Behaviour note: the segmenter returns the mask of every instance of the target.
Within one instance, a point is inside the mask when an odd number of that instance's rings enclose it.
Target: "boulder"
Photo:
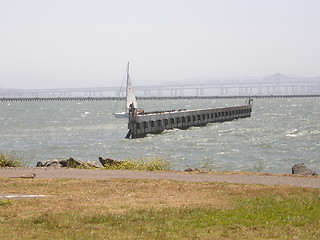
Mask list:
[[[56,159],[52,160],[40,161],[37,163],[36,167],[59,167],[78,168],[100,168],[100,167],[97,162],[93,161],[86,162],[75,159],[71,157],[67,159],[64,159],[60,160]]]
[[[80,167],[85,165],[85,163],[79,160],[74,159],[74,158],[71,157],[66,160],[67,166],[67,167],[74,168],[80,168]]]
[[[59,161],[62,167],[68,167],[68,159],[63,159]]]
[[[183,171],[188,172],[190,172],[197,171],[193,168],[187,168]]]
[[[305,163],[298,163],[300,164],[295,164],[292,168],[292,174],[305,175],[314,175],[312,176],[318,175],[312,170],[307,168],[304,164]]]
[[[97,162],[93,161],[90,161],[86,163],[92,168],[100,168],[101,167]]]
[[[75,159],[70,157],[70,158],[66,160],[66,166],[70,168],[100,168],[100,167],[96,162],[92,161],[86,162]]]
[[[99,160],[102,165],[102,166],[111,165],[119,165],[125,163],[125,161],[111,159],[109,158],[105,158],[99,157]]]
[[[183,171],[188,172],[192,172],[199,171],[199,172],[201,171],[197,168],[187,168]],[[204,170],[203,169],[203,171],[204,171]]]
[[[60,160],[56,159],[51,159],[53,160],[39,161],[38,160],[36,167],[62,167],[61,162],[60,164]]]

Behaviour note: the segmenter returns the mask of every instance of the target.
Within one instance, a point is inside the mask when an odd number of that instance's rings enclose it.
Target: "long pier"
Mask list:
[[[141,97],[137,97],[138,100],[157,100],[162,99],[166,100],[193,99],[237,99],[260,98],[315,98],[320,97],[320,94],[309,94],[305,95],[252,95],[230,96],[169,96],[165,97],[165,96]],[[35,102],[56,101],[111,101],[124,100],[124,97],[4,97],[0,98],[0,102]]]
[[[252,108],[251,101],[249,100],[247,105],[230,107],[216,108],[207,109],[191,110],[182,110],[166,112],[152,113],[137,115],[134,114],[129,116],[128,131],[126,138],[140,138],[144,137],[148,134],[157,134],[167,130],[176,128],[181,129],[186,129],[193,126],[204,126],[209,123],[231,121],[236,119],[249,117],[251,116]]]

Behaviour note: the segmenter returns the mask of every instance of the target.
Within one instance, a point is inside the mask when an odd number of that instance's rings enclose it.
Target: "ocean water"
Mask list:
[[[293,98],[291,99],[254,99],[252,117],[229,122],[213,123],[203,127],[193,127],[186,130],[169,130],[157,135],[152,135],[139,139],[124,139],[127,132],[127,119],[115,119],[112,114],[117,106],[123,106],[123,102],[118,103],[111,101],[75,102],[0,102],[0,151],[13,151],[30,159],[30,166],[35,166],[37,161],[72,157],[86,161],[98,161],[99,156],[121,160],[160,157],[171,162],[173,170],[182,170],[188,167],[199,168],[221,171],[257,171],[273,173],[291,173],[291,168],[294,164],[302,162],[308,167],[320,174],[320,98]],[[147,111],[177,109],[193,109],[241,105],[245,103],[245,99],[217,99],[193,100],[147,100],[139,102],[140,106]]]

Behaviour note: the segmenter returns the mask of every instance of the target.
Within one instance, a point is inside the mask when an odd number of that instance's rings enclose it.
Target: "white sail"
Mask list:
[[[133,103],[135,108],[138,108],[138,106],[136,98],[134,94],[133,88],[132,85],[130,78],[129,71],[129,64],[128,62],[127,69],[127,80],[126,97],[126,110],[128,111],[130,104],[132,104]]]
[[[138,109],[138,104],[135,96],[133,90],[132,84],[130,79],[129,70],[129,63],[128,61],[126,72],[126,94],[125,111],[123,112],[117,113],[113,113],[116,118],[127,118],[129,115],[129,109],[131,104],[133,103],[135,109]]]

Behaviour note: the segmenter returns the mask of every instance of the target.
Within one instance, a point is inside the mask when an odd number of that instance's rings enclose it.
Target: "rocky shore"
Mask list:
[[[290,174],[283,175],[277,174],[242,173],[230,172],[225,173],[221,172],[206,172],[204,173],[200,171],[187,172],[161,171],[142,171],[120,170],[83,169],[54,167],[24,167],[12,168],[4,167],[0,169],[0,178],[9,178],[16,177],[14,178],[35,174],[34,179],[49,179],[62,178],[85,179],[146,179],[154,179],[152,180],[163,179],[192,182],[222,182],[227,183],[250,184],[279,185],[284,185],[311,188],[320,188],[320,176],[306,176]]]
[[[163,179],[193,182],[221,182],[245,184],[285,185],[313,188],[320,188],[320,177],[312,170],[308,168],[302,163],[297,164],[292,167],[292,174],[278,174],[256,173],[222,172],[211,172],[204,169],[200,170],[196,169],[188,168],[183,171],[145,171],[123,170],[106,170],[107,165],[118,165],[125,164],[126,161],[117,160],[99,157],[100,164],[94,161],[88,162],[77,160],[71,157],[67,159],[39,161],[35,167],[0,167],[0,178],[14,178],[37,179],[71,178],[76,179],[159,179]]]
[[[91,169],[94,168],[101,168],[106,166],[119,165],[126,163],[128,161],[117,160],[106,158],[100,157],[98,158],[101,165],[101,167],[97,162],[93,161],[85,162],[86,161],[77,160],[71,157],[67,159],[62,159],[60,160],[56,159],[52,160],[40,161],[37,163],[36,167],[53,167],[58,168],[56,167],[69,168]],[[308,168],[303,164],[305,163],[298,163],[300,164],[295,164],[292,168],[292,174],[302,175],[309,176],[316,176],[317,174],[316,172]],[[190,168],[188,168],[183,171],[190,172],[199,171],[202,173],[204,173],[209,172],[205,169],[201,170]]]

